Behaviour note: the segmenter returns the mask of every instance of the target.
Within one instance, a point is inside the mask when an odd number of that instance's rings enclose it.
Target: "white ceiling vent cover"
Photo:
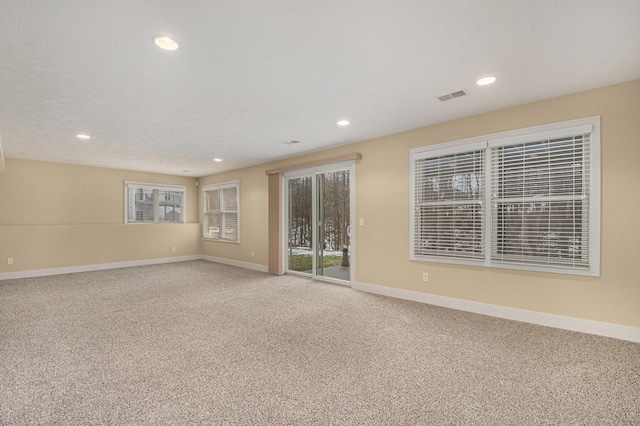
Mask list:
[[[462,90],[454,92],[445,95],[439,96],[438,99],[442,102],[460,97],[469,95],[469,93],[465,90]]]

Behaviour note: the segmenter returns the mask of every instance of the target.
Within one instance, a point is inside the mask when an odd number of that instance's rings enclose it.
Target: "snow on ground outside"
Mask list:
[[[312,255],[312,251],[311,248],[301,247],[294,247],[290,249],[291,254],[295,255],[310,256]],[[329,251],[325,250],[323,253],[328,256],[341,256],[344,254],[340,251]]]

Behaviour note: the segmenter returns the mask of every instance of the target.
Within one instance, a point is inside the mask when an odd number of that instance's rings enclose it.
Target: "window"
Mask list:
[[[485,265],[490,266],[599,276],[599,175],[599,116],[585,119],[526,129],[411,150],[411,259]]]
[[[203,188],[203,238],[233,242],[239,242],[239,181],[233,181],[218,184],[208,185]]]
[[[125,223],[185,223],[186,219],[185,209],[186,193],[185,186],[163,185],[145,183],[129,182],[125,182]]]

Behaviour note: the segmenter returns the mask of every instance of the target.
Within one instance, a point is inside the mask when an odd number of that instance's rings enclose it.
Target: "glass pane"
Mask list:
[[[441,256],[467,258],[483,258],[483,207],[479,204],[459,204],[459,205],[420,207],[415,217],[415,255],[422,255]]]
[[[483,198],[482,182],[484,171],[484,155],[482,151],[469,152],[416,160],[416,191],[415,198],[417,204],[427,202],[440,202],[466,200],[478,200]]]
[[[311,273],[313,260],[312,255],[312,234],[313,230],[312,215],[312,181],[310,176],[288,180],[288,264],[287,269],[293,271]]]
[[[584,252],[588,229],[582,225],[583,221],[584,202],[580,200],[571,201],[528,203],[511,203],[499,205],[497,212],[497,222],[500,230],[496,233],[496,248],[492,258],[499,261],[523,262],[552,265],[566,265],[576,267],[587,267],[588,253]]]
[[[220,225],[221,238],[226,240],[235,241],[237,240],[238,228],[237,213],[222,213],[221,216],[221,227]]]
[[[237,211],[237,188],[233,187],[234,188],[226,188],[222,189],[223,209],[225,211]]]
[[[484,219],[482,203],[484,199],[484,150],[472,151],[430,158],[418,159],[415,164],[415,181],[414,252],[417,256],[437,256],[476,259],[484,258],[483,237],[483,229]]]
[[[205,192],[206,196],[206,205],[205,207],[207,212],[215,212],[220,210],[220,199],[219,190],[211,190]]]
[[[177,191],[173,191],[159,190],[159,222],[182,222],[182,193]]]
[[[316,275],[349,281],[350,277],[350,176],[349,169],[318,175],[317,185],[318,195],[318,210],[317,214],[318,222],[318,240],[316,270]]]
[[[205,213],[206,227],[206,232],[208,237],[215,238],[220,238],[220,213]]]
[[[497,204],[493,211],[494,235],[493,260],[513,263],[566,266],[577,268],[588,268],[588,199],[582,196],[587,189],[584,163],[585,159],[585,138],[581,136],[533,142],[504,147],[496,151],[496,174],[493,178]]]
[[[144,223],[145,222],[154,223],[154,189],[131,188],[129,195],[131,200],[132,195],[135,201],[134,204],[134,212],[132,216],[130,213],[130,221],[140,222]]]

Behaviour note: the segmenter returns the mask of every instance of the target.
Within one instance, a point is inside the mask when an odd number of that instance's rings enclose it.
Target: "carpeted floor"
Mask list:
[[[203,261],[25,279],[0,281],[0,424],[128,424],[417,425],[640,425],[640,344],[509,321],[363,293],[346,288],[293,277],[280,277]]]

